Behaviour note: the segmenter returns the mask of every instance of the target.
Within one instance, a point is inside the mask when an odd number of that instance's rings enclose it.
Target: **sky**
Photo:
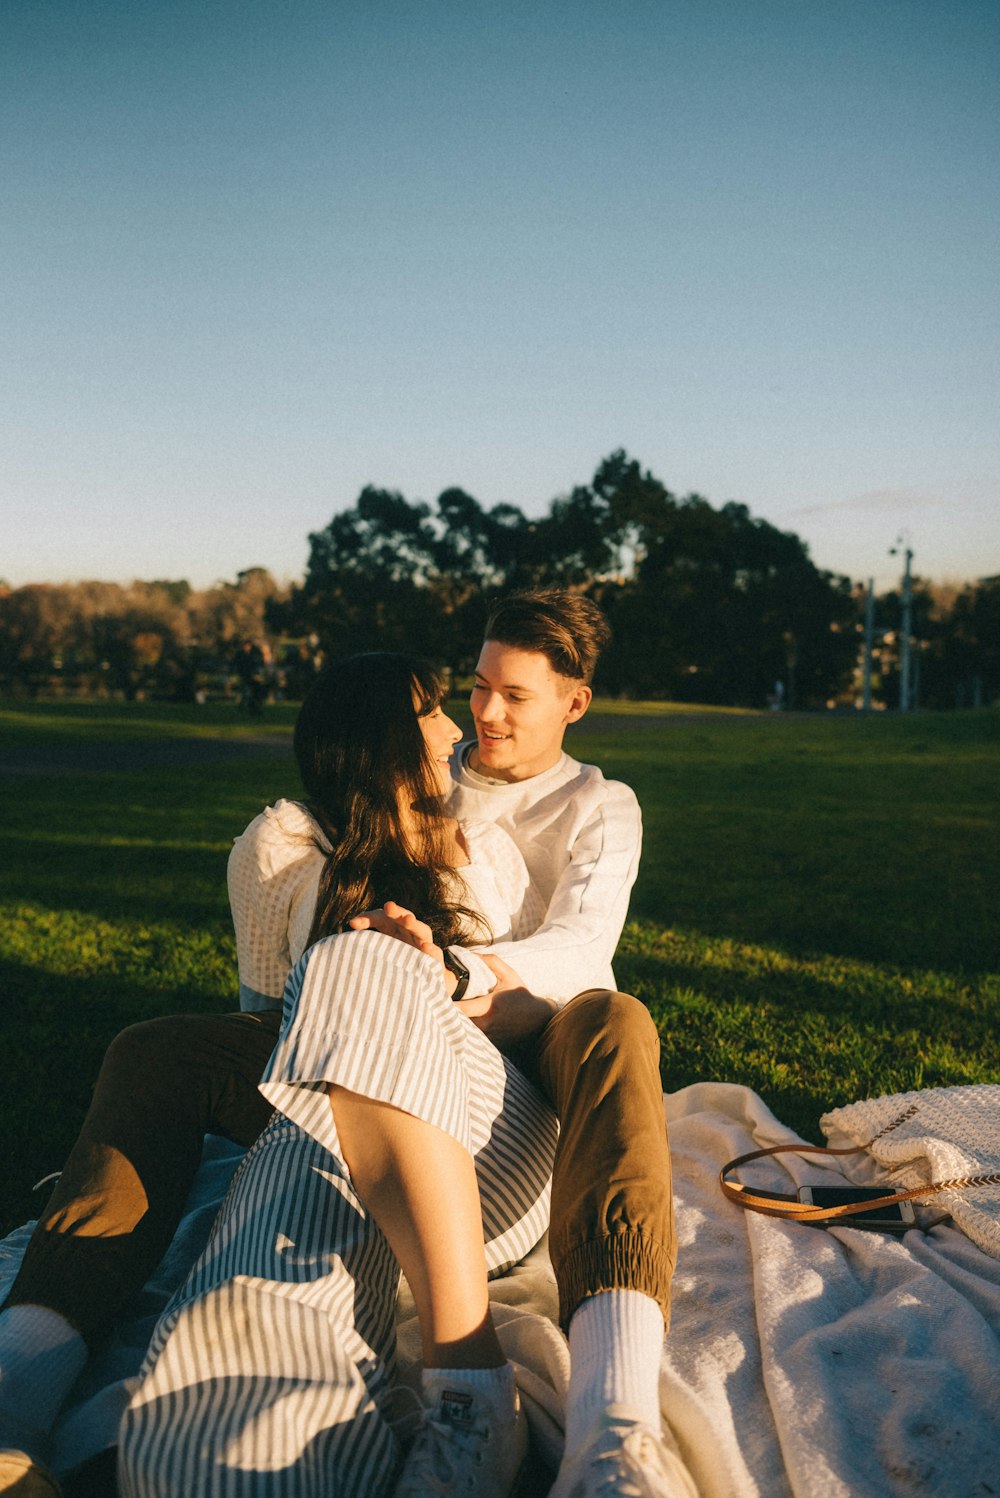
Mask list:
[[[919,577],[948,582],[1000,573],[1000,6],[989,0],[257,0],[4,0],[0,8],[0,577],[9,583],[184,578],[200,588],[259,564],[283,581],[303,576],[309,539],[369,483],[431,502],[449,486],[538,515],[622,447],[678,494],[735,502],[806,541],[817,566],[886,588],[899,583],[901,536]]]

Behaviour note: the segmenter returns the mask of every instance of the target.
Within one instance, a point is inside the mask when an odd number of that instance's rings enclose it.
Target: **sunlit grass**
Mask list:
[[[34,905],[5,907],[0,952],[4,961],[42,968],[49,978],[78,977],[100,982],[111,977],[130,982],[139,990],[193,992],[208,998],[232,993],[235,946],[232,931],[221,926],[218,916],[202,930],[185,932],[183,942],[176,922],[144,923],[96,919],[89,912],[45,909]]]
[[[202,706],[155,702],[98,701],[63,699],[43,703],[7,701],[0,707],[0,743],[49,744],[96,741],[232,736],[237,738],[282,735],[291,730],[297,711],[296,704],[271,704],[263,715],[253,718],[239,712],[235,702],[208,702]]]
[[[897,967],[835,956],[805,957],[758,945],[631,921],[625,931],[616,966],[619,982],[646,1001],[661,1032],[664,1085],[671,1089],[708,1076],[752,1086],[784,1120],[814,1138],[820,1111],[858,1098],[923,1087],[1000,1080],[996,1022],[1000,1009],[1000,979],[995,973],[966,976],[929,969]]]

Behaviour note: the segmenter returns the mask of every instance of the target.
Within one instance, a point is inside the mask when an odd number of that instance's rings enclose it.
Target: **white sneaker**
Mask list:
[[[394,1498],[440,1498],[459,1494],[482,1498],[508,1498],[518,1479],[527,1452],[527,1424],[516,1393],[514,1418],[500,1418],[491,1400],[477,1391],[458,1388],[442,1391],[436,1408],[428,1410],[406,1458],[394,1492]]]
[[[687,1469],[658,1432],[641,1422],[627,1406],[610,1406],[595,1423],[588,1439],[573,1458],[563,1461],[548,1498],[592,1498],[596,1495],[618,1495],[622,1498],[698,1498],[698,1492]]]

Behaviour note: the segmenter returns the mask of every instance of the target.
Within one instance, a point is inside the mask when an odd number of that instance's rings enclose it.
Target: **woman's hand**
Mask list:
[[[415,947],[436,960],[440,965],[442,977],[447,994],[451,996],[457,985],[457,977],[445,968],[442,949],[434,943],[431,928],[408,910],[395,902],[387,901],[384,906],[367,912],[350,920],[348,925],[355,931],[375,930]]]
[[[497,1048],[502,1051],[536,1034],[542,1030],[559,1008],[555,1000],[533,994],[525,988],[518,974],[492,952],[481,957],[497,976],[497,984],[490,993],[475,998],[459,1000],[455,1006],[467,1015]]]
[[[353,930],[375,930],[422,949],[434,945],[431,928],[426,923],[421,921],[410,911],[393,901],[387,901],[383,907],[371,910],[351,919],[348,923]]]

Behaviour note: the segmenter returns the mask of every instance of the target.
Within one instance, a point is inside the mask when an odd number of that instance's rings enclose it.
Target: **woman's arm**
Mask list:
[[[242,1009],[281,1009],[281,998],[288,973],[305,948],[312,920],[324,855],[315,844],[316,826],[301,806],[284,799],[260,814],[235,841],[228,860],[227,878],[231,910],[235,933]]]

